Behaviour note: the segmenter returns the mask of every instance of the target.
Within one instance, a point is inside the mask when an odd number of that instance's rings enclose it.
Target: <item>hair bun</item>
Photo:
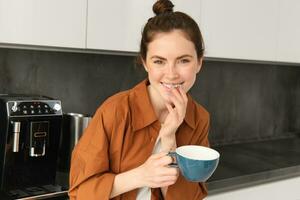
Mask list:
[[[153,6],[153,12],[157,15],[158,15],[169,12],[173,12],[173,8],[174,6],[172,2],[168,0],[158,0]]]

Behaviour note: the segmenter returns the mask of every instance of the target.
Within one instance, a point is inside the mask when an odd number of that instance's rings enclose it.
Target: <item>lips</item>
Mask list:
[[[184,82],[178,83],[167,83],[161,82],[161,84],[165,87],[169,89],[176,88],[178,88],[182,86]]]

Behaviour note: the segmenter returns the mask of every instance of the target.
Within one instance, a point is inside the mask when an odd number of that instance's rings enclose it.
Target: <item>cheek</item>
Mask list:
[[[190,81],[194,81],[196,76],[196,73],[194,69],[187,69],[189,70],[185,70],[181,71],[181,77],[187,81],[190,82]]]
[[[194,85],[196,78],[196,76],[194,75],[189,77],[187,77],[189,78],[185,80],[187,80],[186,83],[187,83],[186,86],[187,88],[186,89],[187,91],[186,92]]]
[[[149,79],[157,79],[161,78],[162,74],[159,70],[150,70],[152,69],[148,70],[148,75]]]
[[[182,76],[183,80],[184,79],[186,84],[185,85],[185,89],[184,87],[185,92],[188,92],[193,85],[194,85],[196,78],[196,73],[194,72],[188,71],[190,72],[183,73]]]

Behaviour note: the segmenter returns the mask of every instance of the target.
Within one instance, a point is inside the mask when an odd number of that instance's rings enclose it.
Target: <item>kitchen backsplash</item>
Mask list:
[[[271,64],[239,63],[235,62],[205,61],[195,84],[191,91],[192,96],[211,113],[211,120],[210,141],[212,145],[216,145],[245,142],[288,137],[293,137],[300,133],[300,66],[283,66]],[[62,100],[64,112],[75,112],[93,114],[99,105],[108,97],[119,91],[128,89],[146,77],[144,70],[135,66],[133,56],[126,56],[91,54],[12,49],[0,48],[0,93],[30,93],[46,95]]]

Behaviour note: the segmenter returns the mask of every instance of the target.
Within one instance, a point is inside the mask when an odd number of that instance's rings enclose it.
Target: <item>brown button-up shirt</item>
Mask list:
[[[80,140],[74,149],[72,155],[70,174],[70,187],[69,194],[70,200],[108,200],[111,193],[115,176],[120,173],[124,172],[137,167],[144,163],[152,153],[160,128],[160,124],[152,106],[147,89],[149,82],[145,80],[133,88],[127,91],[121,92],[109,98],[100,106]],[[186,115],[184,121],[177,130],[176,135],[177,146],[187,145],[188,144],[208,146],[209,114],[203,107],[198,104],[188,95],[188,101]],[[180,175],[176,183],[168,187],[166,200],[197,200],[202,199],[207,195],[207,191],[203,183],[188,182]],[[138,188],[114,198],[116,200],[135,200]],[[152,189],[151,200],[163,199],[159,189]]]

